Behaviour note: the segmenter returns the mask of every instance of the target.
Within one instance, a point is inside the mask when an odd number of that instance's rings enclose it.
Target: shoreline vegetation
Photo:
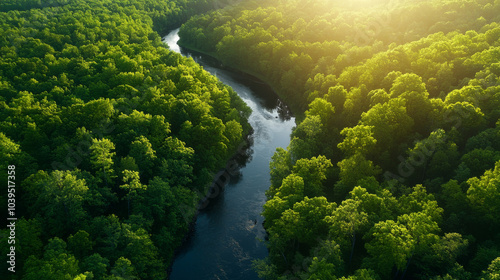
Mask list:
[[[500,213],[500,109],[500,76],[498,59],[500,52],[500,3],[480,0],[372,1],[356,0],[347,2],[320,0],[278,1],[251,1],[191,18],[180,29],[180,45],[214,56],[224,64],[263,79],[303,116],[292,133],[289,148],[277,150],[270,163],[271,183],[263,213],[268,234],[269,257],[254,264],[263,279],[427,279],[495,279],[500,272],[500,219],[492,213]]]
[[[251,142],[250,138],[253,133],[253,129],[251,127],[245,136],[244,134],[243,141],[238,146],[227,161],[225,166],[212,176],[212,182],[207,184],[204,191],[198,194],[198,201],[196,205],[196,211],[194,215],[186,215],[186,222],[188,222],[187,231],[180,244],[175,250],[171,261],[168,265],[167,274],[170,275],[175,258],[181,253],[183,248],[195,232],[196,221],[201,210],[202,210],[209,206],[211,200],[217,199],[220,192],[223,191],[229,181],[229,177],[237,174],[239,163],[242,159],[246,162],[247,153],[247,149],[251,146]],[[223,182],[220,178],[225,177]]]
[[[268,85],[289,108],[296,118],[297,122],[300,122],[304,117],[304,115],[300,108],[293,103],[289,103],[289,97],[279,91],[279,87],[275,85],[259,72],[255,72],[250,69],[238,67],[234,65],[228,64],[223,63],[222,57],[218,56],[218,52],[208,52],[194,46],[194,45],[184,42],[182,39],[177,43],[182,47],[188,50],[196,52],[213,58],[222,64],[223,67],[228,69],[234,72],[237,72],[254,77]]]
[[[2,254],[16,254],[10,257],[12,264],[2,264],[2,274],[12,279],[165,279],[176,249],[180,246],[199,207],[199,201],[209,194],[214,175],[231,161],[252,130],[247,121],[251,111],[232,89],[223,84],[191,60],[168,50],[162,42],[157,32],[182,23],[191,15],[217,7],[216,1],[88,0],[48,1],[7,1],[0,2],[0,21],[2,36],[0,43],[0,105],[2,109],[0,115],[0,170],[11,170],[15,166],[16,198],[15,245],[7,241],[12,228],[3,228],[0,247]],[[1,204],[5,206],[13,194],[5,188],[0,193]],[[2,172],[1,180],[7,182],[7,172]]]

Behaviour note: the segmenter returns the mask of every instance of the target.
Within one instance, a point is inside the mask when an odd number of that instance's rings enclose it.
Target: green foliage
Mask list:
[[[378,176],[380,173],[380,168],[374,165],[372,161],[368,160],[360,153],[357,153],[352,156],[345,159],[337,163],[340,170],[339,177],[340,180],[337,182],[334,189],[341,197],[347,195],[348,192],[352,190],[352,188],[359,184],[361,180],[366,179],[373,176]]]
[[[130,280],[137,279],[135,271],[135,268],[132,266],[131,261],[123,257],[120,257],[115,263],[112,269],[111,270],[112,275],[117,279],[128,279]]]
[[[100,256],[97,252],[85,258],[80,266],[83,271],[87,271],[92,273],[96,280],[97,279],[103,279],[104,277],[107,273],[108,272],[109,260]]]
[[[143,185],[140,183],[140,179],[139,172],[135,171],[125,170],[123,172],[123,182],[126,184],[120,185],[120,188],[126,189],[127,193],[127,201],[128,207],[127,207],[129,215],[130,215],[130,203],[131,199],[139,194],[139,191],[143,190],[147,188],[147,186]]]
[[[498,226],[498,221],[494,213],[498,213],[500,205],[500,190],[499,192],[500,184],[500,161],[497,161],[493,170],[488,170],[479,178],[475,177],[468,180],[467,183],[469,187],[467,191],[467,197],[471,205],[471,207],[483,215],[489,220]]]
[[[243,3],[233,7],[192,18],[180,28],[180,44],[211,54],[227,65],[260,77],[272,86],[300,117],[288,149],[278,149],[270,163],[271,183],[263,213],[266,227],[270,233],[270,259],[260,265],[265,279],[338,279],[479,279],[479,273],[486,270],[486,257],[470,262],[498,231],[498,219],[491,213],[498,213],[496,173],[499,149],[498,119],[500,114],[498,51],[500,4],[486,1],[356,1],[340,2],[321,0]],[[307,252],[299,241],[300,230],[290,225],[300,222],[301,216],[294,208],[301,199],[324,197],[341,205],[324,217],[329,226],[328,235],[318,229],[317,238],[335,241],[346,264],[343,272],[336,274],[337,265],[319,257],[314,251]],[[324,167],[313,162],[323,157],[334,165],[319,172]]]
[[[67,241],[68,245],[68,248],[77,258],[82,259],[84,255],[85,256],[89,255],[89,254],[92,250],[93,245],[91,240],[89,239],[90,235],[85,231],[83,230],[79,230],[75,235],[71,235],[69,236]]]
[[[498,279],[499,187],[499,71],[500,6],[498,1],[362,1],[279,1],[271,3],[240,1],[233,7],[193,17],[180,28],[181,44],[212,54],[225,64],[253,74],[268,82],[301,117],[287,150],[278,148],[270,163],[271,183],[263,213],[269,233],[269,259],[258,264],[260,276],[272,279],[472,279]],[[194,215],[198,192],[208,183],[210,172],[218,169],[231,154],[248,131],[250,110],[235,93],[190,60],[166,50],[155,31],[164,31],[185,21],[191,15],[218,5],[219,1],[85,0],[63,1],[7,0],[0,2],[0,52],[0,167],[15,164],[23,195],[18,198],[25,218],[18,220],[19,252],[25,269],[18,275],[27,279],[165,279],[165,269]],[[6,201],[8,192],[0,192],[1,201]]]
[[[345,140],[337,145],[342,150],[348,155],[353,155],[357,153],[366,155],[370,150],[378,141],[373,137],[373,131],[372,133],[373,126],[358,125],[352,128],[344,128],[340,133],[345,136]]]
[[[114,171],[112,167],[114,163],[112,157],[116,154],[110,151],[115,149],[114,143],[107,139],[98,140],[96,139],[92,139],[92,144],[89,148],[91,152],[91,162],[97,172],[101,172],[105,178],[106,182],[109,181]]]
[[[282,184],[284,178],[291,174],[292,162],[291,157],[289,152],[282,148],[277,148],[270,162],[271,185],[269,189],[266,194],[269,197],[273,197],[276,191]]]
[[[234,152],[251,129],[247,121],[251,111],[236,93],[191,60],[168,50],[156,31],[164,33],[186,21],[189,16],[215,8],[220,2],[212,0],[180,0],[164,1],[142,0],[98,0],[16,1],[5,0],[0,2],[0,53],[0,167],[6,171],[8,165],[15,165],[17,218],[16,229],[17,279],[164,279],[175,250],[180,244],[196,211],[198,193],[203,193],[209,185],[211,172],[215,172]],[[6,205],[9,193],[5,187],[0,193],[0,201]],[[68,243],[57,250],[51,248],[62,242]],[[7,182],[7,173],[3,172],[0,178]]]
[[[489,280],[500,279],[500,258],[495,258],[497,259],[493,260],[491,264],[489,265],[488,270],[483,272],[483,277],[480,279]]]
[[[60,171],[56,170],[49,174],[43,171],[41,171],[29,177],[26,181],[26,199],[31,202],[28,209],[29,216],[38,218],[43,221],[44,231],[52,236],[63,236],[78,226],[88,216],[83,207],[83,203],[86,198],[88,188],[85,180],[79,179],[69,171]]]
[[[326,178],[326,174],[328,169],[332,167],[331,161],[324,156],[319,156],[308,159],[301,159],[296,162],[292,170],[292,174],[296,174],[304,179],[304,195],[311,197],[315,196],[319,196],[322,192],[322,183]]]
[[[66,243],[59,238],[49,239],[49,242],[46,246],[44,256],[40,259],[34,256],[29,257],[25,264],[25,273],[23,279],[54,279],[59,280],[68,279],[72,279],[78,275],[80,270],[78,266],[78,262],[75,257],[67,252],[66,247]]]
[[[390,220],[376,223],[372,230],[373,242],[367,243],[366,248],[369,254],[373,256],[373,267],[376,268],[383,277],[389,277],[394,266],[401,271],[405,268],[406,264],[414,249],[415,243],[410,234],[405,226]]]

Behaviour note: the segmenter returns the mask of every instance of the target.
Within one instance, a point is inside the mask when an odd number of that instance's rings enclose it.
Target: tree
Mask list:
[[[199,124],[190,127],[187,125],[181,129],[180,134],[181,135],[180,139],[183,140],[199,154],[198,160],[204,163],[204,165],[210,168],[214,168],[216,166],[221,164],[221,160],[227,153],[227,148],[228,139],[224,136],[225,126],[221,120],[210,116],[204,116]]]
[[[357,153],[364,155],[368,154],[373,146],[378,142],[373,136],[373,131],[372,133],[373,126],[358,125],[351,128],[345,128],[341,131],[341,135],[345,136],[343,142],[339,143],[338,146],[346,155],[351,156]]]
[[[285,198],[291,196],[298,196],[301,200],[304,196],[304,181],[302,177],[296,174],[290,174],[290,175],[286,177],[283,181],[281,186],[278,190],[278,192],[273,196],[278,197]]]
[[[370,101],[368,97],[368,89],[364,84],[360,84],[359,87],[351,88],[351,90],[347,96],[344,105],[343,117],[347,126],[352,126],[358,122],[360,117],[370,108]]]
[[[495,163],[500,160],[500,151],[494,151],[490,148],[488,149],[475,149],[463,155],[461,159],[461,164],[469,170],[469,177],[476,177],[481,175],[487,170],[491,169],[495,167]]]
[[[86,103],[81,109],[81,113],[80,117],[83,117],[77,122],[81,122],[83,126],[89,128],[93,128],[97,125],[105,125],[112,118],[115,113],[115,110],[111,100],[109,99],[99,98],[101,99],[92,100]],[[79,117],[77,114],[73,117]]]
[[[390,94],[389,94],[383,89],[377,89],[369,92],[368,95],[370,98],[370,107],[372,107],[378,104],[382,104],[388,102],[390,99]]]
[[[130,154],[135,160],[141,172],[146,178],[150,178],[154,172],[154,168],[157,157],[156,155],[156,151],[152,148],[152,144],[150,142],[147,138],[143,136],[139,136],[136,140],[131,143],[130,148]]]
[[[366,212],[359,211],[360,201],[349,199],[342,201],[342,204],[333,211],[332,215],[325,218],[330,224],[330,235],[342,245],[346,245],[343,241],[344,236],[349,236],[351,242],[348,266],[350,267],[356,243],[356,233],[363,227],[367,225],[368,221]]]
[[[452,170],[456,168],[459,156],[458,145],[450,141],[446,143],[439,146],[438,145],[436,150],[432,156],[428,166],[427,172],[425,172],[425,177],[436,178],[440,177],[444,179],[451,178]],[[418,156],[415,154],[416,161],[414,162],[418,162]],[[424,164],[424,171],[426,171]]]
[[[235,148],[239,145],[242,138],[242,136],[243,130],[241,125],[235,120],[231,120],[224,124],[226,125],[225,126],[224,135],[228,140],[229,145],[230,149],[228,149],[228,151],[233,152],[234,148]]]
[[[322,130],[324,129],[323,125],[319,116],[315,115],[309,115],[292,131],[292,138],[289,145],[289,152],[291,156],[294,161],[304,158],[309,158],[320,153],[321,149],[321,144],[319,140],[324,133]]]
[[[82,259],[87,256],[92,250],[93,245],[91,240],[90,237],[89,233],[83,230],[79,230],[76,234],[72,235],[69,236],[67,241],[68,247],[68,248],[78,259]]]
[[[390,191],[386,189],[378,190],[374,191],[374,193],[369,192],[367,188],[364,186],[366,181],[362,180],[359,186],[355,187],[349,194],[349,198],[359,203],[358,211],[361,211],[367,214],[368,224],[372,225],[380,221],[395,219],[400,210],[399,204],[398,200],[394,197]],[[373,177],[370,179],[374,180]]]
[[[408,116],[404,101],[399,98],[395,99],[391,99],[388,103],[381,104],[376,105],[366,112],[362,114],[360,124],[374,127],[373,128],[373,136],[377,141],[377,151],[383,151],[394,147],[394,143],[401,143],[409,135],[415,121]]]
[[[43,258],[40,259],[34,256],[30,256],[26,262],[24,269],[25,273],[23,279],[34,280],[38,279],[49,280],[49,279],[60,280],[72,279],[77,276],[80,272],[78,265],[78,262],[73,255],[69,254],[66,249],[66,243],[62,240],[56,237],[57,238],[50,239],[48,244],[44,248],[45,252]]]
[[[317,98],[309,104],[309,110],[306,111],[306,116],[319,116],[322,124],[327,124],[332,118],[335,112],[335,110],[332,104],[324,99],[320,98]]]
[[[341,252],[340,247],[335,241],[329,240],[319,241],[319,245],[312,249],[313,253],[313,259],[308,269],[308,273],[310,274],[309,279],[331,279],[336,276],[342,275],[344,271],[344,262],[341,256]],[[323,278],[327,275],[330,275],[330,278]]]
[[[378,176],[382,172],[378,166],[374,165],[372,161],[368,160],[361,153],[357,153],[352,156],[345,159],[337,163],[337,164],[340,169],[340,175],[339,173],[340,180],[336,184],[334,189],[338,197],[342,198],[358,184],[362,180],[374,176],[374,177]]]
[[[398,211],[401,214],[409,214],[417,212],[422,212],[428,215],[434,221],[438,223],[442,222],[442,217],[443,209],[439,207],[437,202],[433,194],[427,192],[426,188],[422,185],[417,185],[413,187],[413,188],[411,193],[400,196],[398,200],[399,204]]]
[[[122,228],[119,218],[113,214],[108,216],[100,216],[92,219],[86,231],[92,236],[95,243],[93,247],[94,251],[109,260],[118,259],[121,255]]]
[[[304,179],[304,195],[311,197],[318,196],[322,194],[322,183],[326,178],[327,170],[333,166],[330,160],[323,156],[319,156],[308,159],[301,159],[296,162],[293,168],[293,173],[298,175]]]
[[[447,135],[443,129],[438,129],[430,133],[428,137],[415,143],[414,147],[408,150],[406,160],[400,163],[398,167],[399,175],[406,177],[423,177],[427,174],[425,172],[428,168],[430,169],[429,173],[432,174],[444,175],[446,169],[449,173],[452,167],[450,163],[445,161],[447,160],[446,141]],[[415,172],[415,170],[420,170],[424,172]],[[444,155],[435,155],[439,153]],[[435,175],[430,177],[436,177]]]
[[[289,209],[296,203],[304,199],[304,182],[303,178],[295,174],[289,174],[283,181],[281,186],[274,195],[274,196],[265,203],[263,207],[263,215],[266,219],[265,221],[266,227],[270,228],[274,225],[276,220],[281,217],[281,215],[285,210]]]
[[[320,259],[317,257],[313,257],[311,264],[308,268],[308,272],[309,276],[307,279],[313,280],[330,279],[336,279],[335,274],[335,270],[337,269],[334,264],[330,263],[325,259]]]
[[[158,254],[158,250],[150,238],[150,236],[147,231],[141,228],[134,231],[130,225],[123,224],[123,227],[124,233],[123,233],[125,241],[126,247],[124,250],[124,254],[132,263],[139,278],[144,279],[148,278],[153,279],[162,279],[166,277],[166,271]]]
[[[486,123],[485,116],[481,109],[468,102],[455,102],[457,103],[450,104],[445,107],[443,112],[445,120],[447,126],[451,126],[456,128],[460,133],[460,134],[463,139],[467,139],[485,128]]]
[[[374,225],[374,226],[370,233],[373,238],[371,242],[366,243],[365,247],[372,258],[370,261],[374,264],[370,265],[378,271],[381,276],[385,278],[390,278],[392,269],[395,266],[398,271],[404,270],[408,260],[412,254],[415,246],[415,242],[406,227],[392,220],[388,220],[386,221],[382,221]]]
[[[82,205],[85,199],[88,188],[85,180],[79,179],[69,171],[60,171],[56,170],[48,174],[40,170],[37,174],[30,176],[27,180],[26,190],[29,201],[33,203],[29,208],[29,212],[32,217],[38,217],[41,221],[43,220],[44,227],[52,236],[63,236],[79,226],[87,214],[84,210]]]
[[[448,272],[453,270],[453,269],[457,263],[457,258],[458,258],[465,254],[468,244],[468,240],[463,238],[459,233],[446,233],[444,236],[440,237],[439,241],[431,245],[431,249],[424,253],[419,261],[416,265],[420,275],[432,275],[439,271],[439,274]]]
[[[121,279],[130,280],[139,279],[136,275],[134,266],[132,265],[131,261],[126,258],[122,257],[120,257],[115,263],[112,269],[111,270],[112,275],[116,277],[115,280]]]
[[[330,203],[323,197],[315,197],[310,199],[307,196],[304,200],[294,204],[293,208],[285,210],[282,214],[280,218],[276,220],[273,226],[269,228],[270,238],[270,256],[281,264],[280,268],[290,267],[292,264],[292,258],[297,250],[300,248],[310,249],[318,243],[318,237],[326,236],[328,231],[328,224],[324,220],[325,216],[331,213],[336,206],[336,203]]]
[[[445,210],[445,214],[448,218],[453,217],[462,217],[463,214],[470,211],[468,200],[466,194],[462,188],[456,180],[451,180],[446,183],[441,185],[441,192],[437,196],[439,203],[443,208]],[[457,224],[453,224],[455,230],[457,230],[461,227]]]
[[[325,97],[326,100],[330,102],[335,109],[337,114],[341,112],[342,112],[346,97],[348,93],[346,89],[342,86],[341,85],[337,85],[333,87],[329,87],[327,95]]]
[[[299,242],[309,245],[310,248],[318,242],[317,237],[326,236],[328,231],[328,224],[325,220],[325,217],[331,213],[337,206],[336,203],[328,202],[325,197],[317,197],[311,198],[305,197],[302,201],[298,202],[293,205],[293,211],[297,212],[300,217],[299,224],[294,225],[298,227],[296,233]]]
[[[158,150],[158,157],[163,159],[160,170],[159,176],[168,181],[171,186],[188,186],[193,180],[194,175],[193,168],[194,150],[188,146],[187,148],[185,143],[176,138],[168,137],[164,142],[163,146]]]
[[[491,222],[498,225],[498,221],[495,214],[500,211],[500,161],[497,161],[493,170],[488,170],[479,178],[475,177],[468,180],[467,183],[469,187],[467,191],[467,197],[472,208],[480,215],[484,217]]]
[[[16,178],[24,179],[28,176],[36,171],[36,165],[32,156],[25,152],[21,150],[21,146],[8,137],[2,132],[0,132],[0,166],[3,170],[7,170],[7,165],[15,165],[17,170]],[[7,183],[7,173],[0,175],[0,179]]]
[[[498,137],[498,132],[499,132],[498,128],[491,128],[485,130],[474,136],[468,139],[466,145],[466,151],[470,151],[476,149],[487,149],[490,147],[496,150],[500,150],[500,140]]]
[[[115,146],[112,141],[105,138],[100,140],[98,139],[92,138],[92,145],[90,146],[91,156],[91,163],[95,169],[99,173],[103,176],[106,183],[111,183],[114,176],[113,164],[113,157],[117,154],[111,151],[115,150]]]
[[[108,275],[109,260],[105,258],[103,258],[100,254],[96,253],[93,254],[85,258],[82,263],[81,266],[82,271],[91,272],[93,275],[95,279],[104,279],[105,275]]]
[[[486,271],[483,271],[483,277],[480,279],[483,280],[493,280],[500,279],[500,257],[493,260]]]
[[[390,90],[391,98],[395,98],[403,94],[413,92],[419,94],[426,94],[426,90],[425,83],[422,82],[422,78],[417,75],[412,73],[404,74],[397,77],[394,81]]]
[[[130,209],[130,203],[133,198],[134,197],[138,195],[138,191],[147,189],[147,186],[141,184],[140,179],[139,172],[135,171],[125,170],[122,173],[123,179],[122,179],[125,184],[119,186],[122,188],[126,190],[127,192],[127,212],[130,217],[131,212]]]
[[[175,198],[174,194],[170,185],[159,177],[156,177],[150,181],[147,187],[141,195],[137,197],[136,204],[134,208],[136,213],[141,213],[145,218],[154,220],[159,224],[166,224],[168,221],[168,213],[175,209],[175,205],[179,202]]]
[[[266,190],[266,196],[269,198],[273,197],[278,188],[282,185],[282,180],[286,177],[291,173],[292,165],[291,157],[289,152],[282,148],[278,147],[275,152],[270,163],[271,186],[267,192]]]
[[[380,278],[377,273],[373,270],[369,269],[360,269],[356,270],[353,276],[345,277],[340,278],[340,280],[376,280],[380,279]]]
[[[393,267],[397,270],[396,275],[402,273],[403,278],[414,254],[421,254],[427,252],[431,246],[439,240],[437,233],[440,229],[432,217],[423,212],[415,212],[399,216],[396,223],[392,220],[383,221],[375,224],[370,233],[367,237],[371,235],[374,238],[364,246],[372,257],[373,265],[379,265],[382,276],[388,277]]]

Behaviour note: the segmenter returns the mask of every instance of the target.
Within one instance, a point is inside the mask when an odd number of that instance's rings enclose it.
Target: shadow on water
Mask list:
[[[237,83],[244,85],[253,93],[253,97],[257,100],[263,109],[271,110],[276,109],[279,115],[278,117],[282,120],[290,120],[293,116],[287,105],[277,98],[277,95],[269,85],[255,77],[240,71],[225,66],[212,57],[189,50],[191,51],[184,51],[183,54],[194,59],[198,63],[203,66],[206,70],[210,72],[210,69],[219,69],[214,75],[218,77],[222,75],[226,75],[232,79]]]

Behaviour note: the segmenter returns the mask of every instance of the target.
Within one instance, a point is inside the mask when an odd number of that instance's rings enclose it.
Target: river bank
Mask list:
[[[280,91],[280,87],[276,85],[265,76],[259,73],[243,67],[239,67],[235,65],[224,64],[221,56],[215,52],[207,52],[200,49],[190,44],[184,42],[184,44],[181,39],[178,43],[179,47],[181,47],[187,50],[210,57],[216,60],[220,63],[221,67],[228,70],[241,75],[246,75],[257,79],[261,81],[270,86],[273,91],[288,106],[293,113],[296,118],[297,122],[301,121],[305,118],[304,111],[299,105],[291,101],[288,96]]]
[[[248,120],[255,132],[248,137],[251,146],[247,150],[248,160],[240,161],[237,165],[227,166],[224,173],[218,173],[209,193],[209,203],[201,208],[185,243],[180,249],[171,267],[170,279],[259,279],[252,267],[252,260],[261,259],[267,256],[267,248],[263,242],[266,233],[262,225],[263,218],[260,214],[266,200],[265,193],[270,184],[269,162],[277,147],[288,147],[290,132],[295,125],[295,120],[289,108],[278,97],[271,87],[251,75],[230,69],[220,64],[214,57],[184,49],[177,45],[178,35],[176,30],[164,37],[171,49],[192,58],[225,84],[231,86],[253,111]],[[222,182],[225,187],[219,187]]]

